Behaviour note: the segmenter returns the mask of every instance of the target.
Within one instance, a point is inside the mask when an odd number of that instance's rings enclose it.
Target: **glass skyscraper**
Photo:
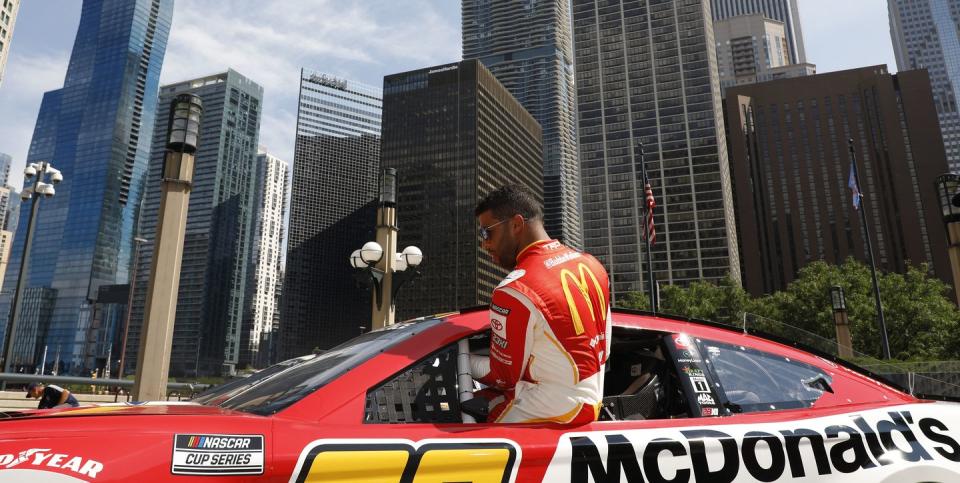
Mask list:
[[[127,283],[133,247],[134,229],[143,188],[156,109],[158,82],[173,14],[174,0],[84,0],[78,29],[63,88],[44,93],[26,162],[49,161],[64,174],[64,182],[56,186],[56,196],[42,200],[33,243],[27,285],[23,306],[36,316],[37,329],[35,343],[15,345],[24,348],[11,354],[12,363],[22,367],[37,364],[44,346],[61,357],[61,373],[81,370],[83,336],[90,323],[91,310],[100,286]],[[27,222],[19,225],[4,286],[11,292],[17,283]],[[0,302],[0,314],[9,314],[9,291]]]
[[[960,23],[960,0],[888,0],[890,28],[898,70],[927,69],[929,74],[950,170],[955,173],[960,172],[960,111],[957,106],[960,93],[960,34],[957,27]]]
[[[354,270],[348,262],[352,251],[375,238],[374,230],[379,177],[382,97],[381,89],[323,73],[302,69],[290,206],[286,267],[281,305],[280,342],[281,358],[288,358],[308,354],[315,348],[327,349],[357,335],[362,325],[370,329],[371,296],[353,283]]]
[[[737,16],[757,14],[782,22],[786,30],[788,48],[790,55],[789,64],[802,64],[807,62],[806,58],[801,26],[801,21],[798,8],[798,0],[711,0],[713,20],[722,20]]]
[[[187,93],[200,96],[204,109],[202,116],[187,217],[170,370],[170,376],[216,375],[232,372],[238,364],[241,347],[241,329],[245,306],[252,235],[256,163],[263,94],[262,87],[234,70],[218,74],[163,86],[160,92],[160,110],[153,133],[153,146],[142,216],[140,236],[148,241],[141,244],[127,349],[128,360],[135,361],[142,327],[161,198],[161,178],[169,126],[169,105],[178,95]],[[131,372],[136,364],[128,364]]]
[[[655,212],[656,242],[652,249],[653,269],[660,284],[685,284],[698,280],[718,280],[728,274],[739,281],[739,259],[713,32],[708,0],[573,0],[573,12],[576,53],[580,146],[582,159],[585,248],[607,266],[615,297],[631,291],[646,291],[642,230],[646,207],[638,144],[644,143],[646,165],[657,205]]]
[[[528,0],[462,0],[463,59],[479,59],[542,126],[543,156],[544,221],[548,234],[572,247],[582,248],[580,168],[577,147],[573,46],[570,28],[569,0],[551,0],[532,2]]]
[[[397,168],[397,196],[398,250],[411,245],[419,247],[426,256],[421,269],[422,277],[404,289],[396,301],[398,320],[407,318],[452,311],[488,303],[493,290],[506,274],[481,248],[473,208],[486,194],[508,183],[523,184],[539,197],[543,191],[540,176],[542,169],[541,129],[536,121],[483,64],[476,59],[386,76],[384,80],[384,110],[382,160],[383,168]]]

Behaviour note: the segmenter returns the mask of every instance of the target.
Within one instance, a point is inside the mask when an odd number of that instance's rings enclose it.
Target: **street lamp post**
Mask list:
[[[419,276],[418,266],[422,263],[423,257],[422,251],[418,247],[408,246],[400,253],[396,252],[398,227],[396,220],[396,189],[397,177],[395,168],[386,168],[382,171],[379,204],[377,215],[377,241],[366,242],[362,248],[354,251],[350,257],[350,264],[359,271],[357,275],[359,281],[373,285],[372,320],[370,329],[375,330],[395,323],[395,296],[406,282]]]
[[[154,239],[154,250],[148,287],[133,396],[138,401],[160,400],[164,398],[167,384],[177,302],[186,222],[194,171],[194,161],[198,143],[202,108],[201,98],[192,94],[180,94],[171,103],[167,152],[162,169],[161,196],[156,235]]]
[[[852,342],[846,308],[844,292],[842,286],[832,286],[830,289],[832,308],[833,310],[836,332],[838,355],[842,358],[850,360],[853,355],[852,346]]]
[[[11,316],[8,320],[4,347],[2,357],[4,372],[12,372],[12,355],[17,325],[21,313],[23,292],[27,285],[25,279],[28,273],[31,248],[35,227],[36,216],[39,211],[41,197],[52,197],[56,193],[53,185],[63,181],[63,174],[45,161],[28,164],[24,170],[24,175],[27,180],[33,179],[33,186],[25,187],[21,195],[22,200],[32,199],[31,210],[29,214],[25,242],[15,291],[12,303]],[[49,183],[45,182],[44,177],[48,177]]]
[[[943,174],[936,179],[936,184],[942,217],[948,240],[948,251],[951,267],[955,292],[955,302],[960,303],[960,175],[952,174]]]

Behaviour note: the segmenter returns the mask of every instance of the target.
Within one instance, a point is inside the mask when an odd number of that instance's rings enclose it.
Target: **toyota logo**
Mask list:
[[[499,320],[495,319],[491,319],[491,326],[494,330],[499,331],[503,330],[503,323]]]

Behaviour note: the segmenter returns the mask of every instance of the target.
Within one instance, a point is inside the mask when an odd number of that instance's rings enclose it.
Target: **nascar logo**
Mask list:
[[[174,450],[171,468],[171,474],[194,475],[258,475],[263,473],[264,457],[263,435],[185,435],[177,434],[174,439]]]

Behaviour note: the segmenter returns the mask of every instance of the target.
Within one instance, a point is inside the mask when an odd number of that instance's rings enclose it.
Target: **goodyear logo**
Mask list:
[[[290,482],[335,481],[394,481],[402,483],[412,483],[416,481],[430,481],[488,483],[510,483],[515,481],[517,469],[521,456],[519,447],[513,441],[503,440],[428,440],[417,443],[405,440],[318,440],[308,445],[302,452]]]

